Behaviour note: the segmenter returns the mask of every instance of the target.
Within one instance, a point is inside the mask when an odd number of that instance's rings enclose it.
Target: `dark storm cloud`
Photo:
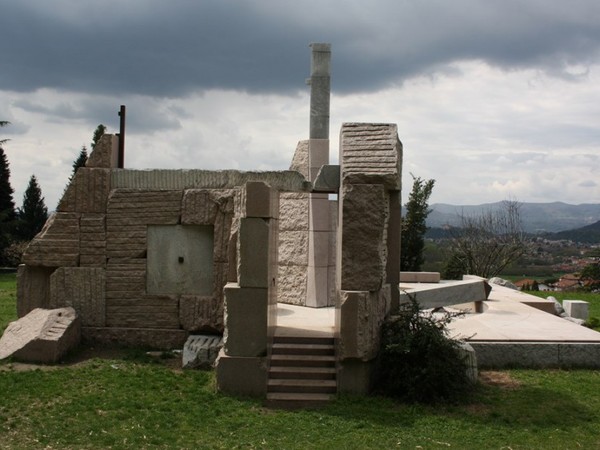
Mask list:
[[[85,92],[182,97],[193,92],[216,88],[261,92],[291,92],[304,89],[304,80],[309,74],[309,42],[332,42],[334,89],[339,92],[368,91],[400,83],[407,78],[419,74],[432,74],[454,61],[478,59],[506,69],[534,67],[557,76],[576,78],[570,66],[584,66],[598,62],[600,43],[600,4],[597,0],[563,1],[419,1],[339,2],[213,1],[104,1],[102,9],[75,0],[22,0],[18,2],[1,0],[0,37],[5,44],[1,59],[0,90],[29,91],[44,87]]]

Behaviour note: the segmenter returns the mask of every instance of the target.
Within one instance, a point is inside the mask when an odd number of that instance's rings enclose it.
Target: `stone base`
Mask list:
[[[230,394],[255,397],[265,397],[267,390],[267,358],[259,357],[235,357],[227,356],[222,349],[216,363],[216,369],[217,387],[219,391]]]
[[[183,348],[185,342],[189,334],[186,330],[165,329],[137,328],[99,327],[82,327],[82,338],[84,342],[99,345],[130,347],[145,347],[166,350]]]
[[[338,392],[343,393],[347,393],[359,395],[367,395],[372,391],[373,384],[375,365],[373,361],[365,362],[354,359],[347,359],[339,362],[338,375]]]
[[[591,342],[585,343],[569,342],[469,342],[476,352],[477,362],[481,369],[530,368],[579,368],[600,369],[600,342]]]

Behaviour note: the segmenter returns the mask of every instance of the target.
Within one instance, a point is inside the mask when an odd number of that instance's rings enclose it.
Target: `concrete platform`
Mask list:
[[[539,300],[545,301],[534,296],[493,284],[489,298],[484,303],[484,312],[480,314],[468,314],[456,320],[449,326],[452,336],[467,340],[475,349],[480,367],[495,368],[513,367],[530,368],[555,367],[579,367],[600,368],[600,333],[568,321],[552,314],[543,311],[545,304],[539,309]]]
[[[312,308],[278,303],[277,314],[277,327],[275,333],[278,336],[297,336],[328,337],[333,336],[335,323],[335,307],[319,308]]]

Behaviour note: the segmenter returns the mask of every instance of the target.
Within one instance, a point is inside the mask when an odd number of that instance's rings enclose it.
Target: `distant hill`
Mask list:
[[[547,232],[551,233],[582,228],[600,221],[600,204],[587,204],[573,205],[560,202],[546,203],[528,203],[522,202],[521,217],[525,231],[532,233],[540,233]],[[454,205],[438,203],[430,205],[431,212],[426,222],[429,227],[442,227],[446,225],[459,225],[459,215],[475,215],[487,210],[499,208],[503,202],[475,205]]]
[[[553,233],[548,234],[547,238],[554,240],[570,240],[582,243],[600,243],[600,220],[594,223],[580,228]]]

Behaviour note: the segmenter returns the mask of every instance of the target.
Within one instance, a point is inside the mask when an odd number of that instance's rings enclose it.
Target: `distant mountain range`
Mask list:
[[[531,203],[521,202],[521,217],[525,231],[532,233],[555,233],[570,230],[581,229],[580,233],[588,233],[600,226],[595,223],[600,221],[600,204],[587,204],[573,205],[560,202],[546,203]],[[438,203],[430,205],[431,212],[427,219],[427,227],[443,227],[447,225],[459,226],[460,222],[459,215],[477,215],[483,211],[495,209],[501,207],[502,202],[477,205],[454,205]],[[589,230],[584,227],[594,224]],[[565,237],[560,239],[570,239]]]

